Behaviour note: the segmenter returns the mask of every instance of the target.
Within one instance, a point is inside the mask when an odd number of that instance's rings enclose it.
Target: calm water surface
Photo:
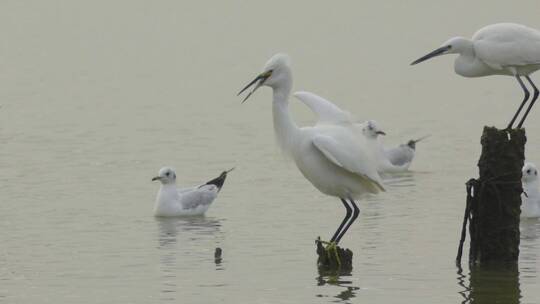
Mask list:
[[[33,2],[5,1],[0,4],[0,172],[0,303],[497,303],[540,303],[539,277],[540,221],[522,221],[521,257],[518,269],[456,269],[454,262],[465,199],[464,182],[475,175],[482,125],[504,126],[521,100],[521,90],[511,78],[464,79],[452,72],[452,57],[442,58],[410,68],[409,63],[454,35],[470,36],[479,26],[509,20],[540,28],[538,1],[498,4],[491,1],[439,3],[418,1],[397,4],[374,1],[331,3],[316,7],[311,1],[254,3],[250,1],[195,3],[172,1]],[[361,119],[376,119],[387,133],[386,144],[397,144],[429,133],[433,136],[418,145],[418,155],[411,172],[388,179],[388,192],[359,202],[362,214],[341,243],[355,251],[353,273],[334,278],[317,273],[314,238],[329,238],[345,212],[338,200],[318,193],[280,153],[274,144],[269,89],[262,90],[243,106],[235,93],[258,73],[266,60],[277,51],[289,52],[294,62],[295,90],[309,90],[329,98]],[[157,185],[149,181],[164,164],[176,167],[179,185],[193,185],[215,177],[220,171],[236,165],[218,199],[204,218],[156,219],[151,215]],[[527,125],[527,158],[540,163],[540,109],[533,110]],[[290,102],[294,116],[300,125],[313,124],[314,116],[298,102]],[[223,260],[214,261],[214,248],[223,248]]]

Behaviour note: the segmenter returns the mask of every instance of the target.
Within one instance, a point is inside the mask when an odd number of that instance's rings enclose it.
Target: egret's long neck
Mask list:
[[[292,77],[289,75],[280,85],[273,87],[273,116],[274,128],[277,140],[281,148],[288,152],[289,152],[295,139],[299,129],[291,117],[288,106],[290,101],[288,101],[292,87]]]
[[[466,77],[477,77],[484,76],[489,69],[484,63],[478,60],[475,53],[472,41],[465,38],[461,38],[459,45],[459,55],[456,59],[454,65],[454,69],[457,74]]]
[[[475,56],[474,48],[473,46],[473,42],[470,40],[466,38],[462,38],[460,39],[459,48],[459,54],[463,56],[469,57],[470,56]]]

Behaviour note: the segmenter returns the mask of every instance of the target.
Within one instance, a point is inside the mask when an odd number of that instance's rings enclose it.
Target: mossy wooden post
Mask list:
[[[319,272],[324,273],[342,274],[349,273],[352,269],[352,262],[353,252],[349,249],[344,249],[338,246],[335,247],[335,249],[329,249],[325,246],[325,242],[321,241],[319,237],[316,241],[316,252],[318,256],[317,265],[318,263]]]
[[[473,264],[484,264],[494,262],[518,262],[520,237],[519,226],[522,188],[521,181],[521,172],[524,162],[524,153],[526,138],[524,129],[500,130],[493,127],[485,127],[481,138],[482,152],[478,163],[479,171],[479,179],[470,181],[472,188],[472,194],[468,203],[470,223],[469,227],[470,241],[469,262]]]

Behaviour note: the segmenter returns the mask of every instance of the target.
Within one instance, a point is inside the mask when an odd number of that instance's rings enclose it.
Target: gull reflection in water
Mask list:
[[[520,271],[524,277],[537,277],[537,268],[538,252],[540,252],[540,244],[539,240],[540,234],[540,219],[536,218],[522,218],[520,222],[520,255],[519,259],[520,263]]]
[[[178,289],[177,282],[177,256],[185,253],[185,251],[197,246],[196,243],[210,238],[214,238],[215,247],[219,247],[222,239],[221,228],[221,219],[201,216],[197,217],[173,218],[158,217],[155,219],[158,226],[158,249],[161,253],[160,258],[160,267],[162,280],[161,301],[177,301],[176,294]],[[216,270],[223,270],[223,265],[220,259],[215,259],[216,266]],[[212,261],[212,253],[210,250],[208,258]],[[182,244],[181,249],[178,244]]]

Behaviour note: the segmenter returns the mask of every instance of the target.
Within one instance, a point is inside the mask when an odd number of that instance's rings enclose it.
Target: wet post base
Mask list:
[[[520,234],[519,227],[522,189],[521,180],[521,170],[523,166],[526,138],[524,129],[500,130],[493,127],[485,127],[481,138],[482,152],[478,163],[479,171],[479,178],[470,180],[467,184],[467,205],[463,220],[462,234],[456,262],[460,263],[463,244],[466,234],[466,225],[469,220],[469,233],[470,237],[469,264],[482,264],[506,262],[517,262],[519,257],[519,250]]]
[[[321,241],[319,236],[316,241],[316,252],[318,256],[317,264],[320,272],[339,273],[341,274],[348,273],[352,270],[352,263],[353,253],[350,249],[346,248],[345,249],[335,245],[335,248],[328,248],[328,242]]]

